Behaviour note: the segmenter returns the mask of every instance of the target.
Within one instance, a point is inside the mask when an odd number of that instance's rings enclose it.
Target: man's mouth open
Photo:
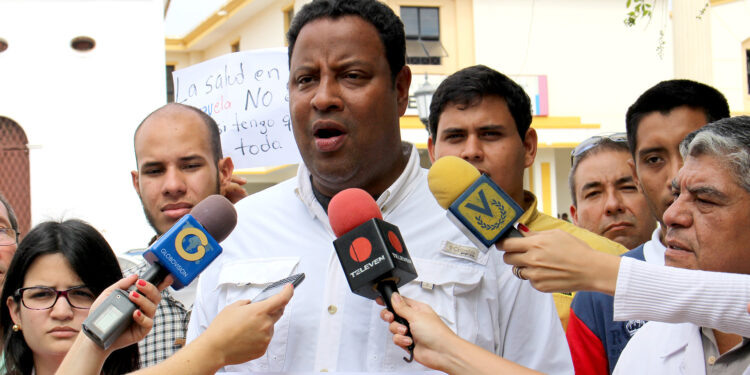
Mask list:
[[[347,134],[341,129],[337,127],[330,127],[324,126],[314,130],[315,143],[319,152],[332,152],[336,151],[342,147],[345,141]]]

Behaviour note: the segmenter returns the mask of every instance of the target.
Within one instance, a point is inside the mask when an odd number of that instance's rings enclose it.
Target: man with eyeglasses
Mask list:
[[[675,198],[670,185],[684,162],[679,151],[680,142],[691,132],[700,128],[710,122],[729,116],[729,106],[723,95],[711,86],[688,80],[670,80],[661,82],[643,93],[627,111],[626,118],[627,140],[632,159],[627,161],[630,166],[635,183],[643,193],[645,200],[654,219],[659,223],[648,241],[623,255],[659,265],[665,265],[664,224],[662,217]],[[577,374],[607,374],[612,373],[622,351],[630,339],[646,322],[639,320],[613,322],[613,297],[598,292],[579,292],[571,305],[571,318],[567,336]]]
[[[648,240],[656,225],[656,221],[650,212],[644,196],[638,188],[628,163],[631,158],[627,143],[626,133],[616,133],[609,135],[594,136],[579,144],[571,154],[571,170],[568,178],[572,202],[570,213],[574,224],[619,243],[628,249],[632,249]]]
[[[524,170],[533,164],[537,149],[537,133],[530,126],[532,119],[530,99],[519,85],[506,76],[486,66],[479,65],[463,69],[446,78],[440,85],[433,96],[430,108],[428,150],[432,161],[447,155],[460,157],[474,165],[480,172],[486,174],[526,211],[518,221],[534,231],[560,229],[572,234],[599,251],[618,255],[628,250],[619,244],[563,220],[538,212],[536,197],[530,192],[523,189]],[[553,297],[562,326],[567,327],[572,293],[555,293]],[[522,271],[514,273],[519,278],[523,278]]]
[[[2,287],[8,268],[17,248],[17,242],[19,233],[17,220],[14,211],[4,196],[0,192],[0,279],[0,288]]]

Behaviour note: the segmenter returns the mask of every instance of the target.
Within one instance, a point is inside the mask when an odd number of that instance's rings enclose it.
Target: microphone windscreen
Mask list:
[[[369,220],[375,218],[382,219],[382,215],[379,208],[371,195],[362,189],[354,188],[349,188],[338,193],[332,198],[328,206],[328,211],[329,221],[335,235],[339,237]]]
[[[456,156],[446,156],[435,161],[429,170],[428,175],[428,182],[429,188],[441,207],[446,209],[481,176],[479,172],[472,164]]]
[[[237,222],[237,213],[232,203],[224,196],[215,194],[207,197],[194,206],[190,213],[206,230],[217,242],[223,241],[232,231],[235,227]]]

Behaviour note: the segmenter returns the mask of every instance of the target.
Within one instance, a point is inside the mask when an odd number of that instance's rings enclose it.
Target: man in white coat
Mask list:
[[[664,222],[667,227],[665,241],[667,247],[665,255],[666,265],[691,269],[750,274],[750,251],[746,248],[750,240],[750,233],[747,229],[750,224],[750,117],[743,116],[716,121],[688,135],[679,148],[686,162],[671,185],[675,199],[664,215]],[[618,361],[615,373],[626,374],[741,374],[750,366],[750,339],[687,323],[677,324],[649,322],[630,341]],[[705,305],[707,309],[715,308],[712,300],[695,300],[694,304]]]

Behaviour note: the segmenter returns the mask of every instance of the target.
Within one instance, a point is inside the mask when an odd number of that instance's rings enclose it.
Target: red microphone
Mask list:
[[[382,215],[374,199],[364,190],[352,188],[341,191],[332,198],[328,207],[329,222],[337,238],[333,243],[351,290],[355,293],[369,299],[374,299],[380,296],[384,301],[388,310],[393,313],[396,321],[408,327],[408,322],[394,312],[391,302],[391,296],[401,286],[416,278],[417,272],[409,255],[398,227],[382,220]],[[403,359],[409,362],[413,361],[414,343],[408,347],[411,357]],[[411,336],[410,331],[406,335]]]
[[[382,220],[382,215],[380,210],[373,198],[364,190],[356,188],[351,188],[342,191],[335,195],[329,203],[328,210],[329,221],[335,235],[339,237],[349,232],[358,226],[374,218]]]

